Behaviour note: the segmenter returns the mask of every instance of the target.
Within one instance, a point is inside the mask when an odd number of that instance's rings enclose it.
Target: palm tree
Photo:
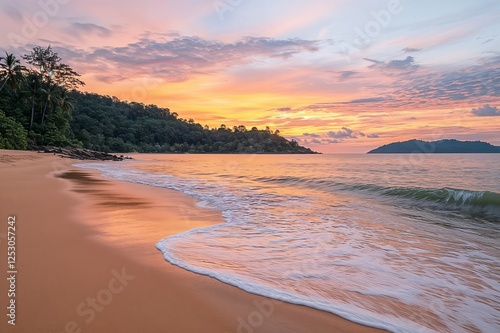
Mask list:
[[[27,90],[25,92],[27,96],[31,99],[32,105],[31,116],[30,125],[29,129],[31,130],[33,125],[34,120],[34,116],[36,101],[40,96],[41,91],[41,87],[39,77],[36,75],[31,74],[26,81],[26,86]]]
[[[59,98],[59,106],[62,110],[64,112],[68,114],[70,114],[74,107],[74,104],[75,100],[69,96],[69,94],[67,90],[63,89],[60,93]]]
[[[12,54],[6,53],[6,57],[0,57],[0,76],[5,78],[0,88],[1,92],[7,84],[13,89],[17,89],[21,84],[24,78],[23,73],[26,69],[25,67],[21,65],[19,60]],[[1,62],[3,59],[3,63]]]
[[[47,85],[49,86],[45,89],[41,89],[42,94],[45,101],[45,105],[42,113],[42,117],[41,122],[43,126],[45,119],[47,110],[54,109],[58,106],[60,105],[60,92],[59,88],[55,85]]]

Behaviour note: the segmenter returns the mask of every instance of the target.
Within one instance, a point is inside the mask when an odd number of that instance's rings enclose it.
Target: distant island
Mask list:
[[[429,142],[415,139],[410,141],[391,143],[377,148],[368,152],[368,154],[377,154],[402,153],[400,154],[415,153],[429,154],[436,153],[500,153],[500,146],[494,146],[489,143],[478,141],[461,141],[452,139],[448,139]]]

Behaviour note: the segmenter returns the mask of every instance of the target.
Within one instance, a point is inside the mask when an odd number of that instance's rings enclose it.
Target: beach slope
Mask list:
[[[90,332],[94,333],[181,332],[378,332],[325,312],[272,300],[248,293],[210,278],[189,272],[165,262],[154,246],[157,241],[169,235],[196,227],[223,222],[219,212],[197,208],[195,200],[177,192],[102,179],[98,173],[72,167],[73,161],[52,155],[0,150],[0,270],[7,278],[7,229],[9,217],[15,217],[16,234],[15,255],[15,296],[9,296],[10,283],[0,283],[0,307],[3,311],[0,332]],[[9,324],[8,310],[11,300],[15,300],[15,325]]]

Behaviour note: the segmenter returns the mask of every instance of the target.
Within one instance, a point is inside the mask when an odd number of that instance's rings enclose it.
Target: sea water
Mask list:
[[[221,210],[225,223],[193,230],[161,240],[156,245],[168,262],[197,273],[207,275],[250,292],[331,312],[356,322],[397,332],[500,332],[500,154],[442,155],[412,155],[138,155],[134,161],[119,163],[93,163],[80,166],[100,170],[106,176],[114,179],[181,191],[198,199],[200,207]],[[179,210],[189,219],[189,209],[179,206]]]

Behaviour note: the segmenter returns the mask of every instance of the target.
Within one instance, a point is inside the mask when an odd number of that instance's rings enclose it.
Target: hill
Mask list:
[[[49,47],[35,47],[30,53],[20,56],[30,67],[23,66],[20,59],[11,53],[0,57],[0,149],[26,149],[30,147],[45,146],[84,148],[106,152],[187,153],[257,153],[290,154],[311,154],[315,152],[281,136],[278,130],[252,128],[248,129],[243,125],[228,127],[223,124],[216,128],[210,128],[197,123],[192,119],[183,119],[176,113],[166,108],[134,102],[123,102],[114,97],[79,92],[78,88],[85,85],[78,74],[68,65]]]
[[[152,153],[263,153],[290,154],[310,154],[314,152],[308,148],[300,146],[297,142],[288,140],[280,135],[278,131],[272,131],[268,128],[260,130],[256,127],[248,129],[243,125],[228,127],[223,124],[216,128],[210,128],[197,123],[192,119],[181,119],[177,113],[158,106],[132,102],[124,102],[112,97],[74,91],[70,93],[71,98],[75,101],[70,122],[70,127],[75,139],[82,143],[85,148],[104,151],[123,152],[129,152],[134,151]]]
[[[420,140],[411,140],[403,142],[398,142],[385,145],[368,152],[368,154],[385,153],[385,154],[392,153],[423,153],[427,154],[438,153],[500,153],[500,147],[492,145],[488,143],[479,141],[461,141],[450,139],[428,142]]]

